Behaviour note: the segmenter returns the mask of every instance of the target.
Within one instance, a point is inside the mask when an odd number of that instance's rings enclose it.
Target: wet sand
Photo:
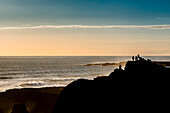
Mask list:
[[[29,112],[30,113],[41,113],[39,112],[47,113],[51,113],[53,109],[57,99],[60,93],[63,89],[62,87],[53,87],[51,88],[40,88],[34,89],[36,88],[24,89],[17,89],[9,90],[3,93],[0,93],[0,113],[11,113],[13,105],[16,104],[25,104]]]

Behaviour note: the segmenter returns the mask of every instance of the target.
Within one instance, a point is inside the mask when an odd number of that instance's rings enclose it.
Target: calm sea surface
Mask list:
[[[124,61],[131,60],[131,56],[66,56],[58,56],[56,57],[0,57],[0,92],[3,92],[9,89],[24,88],[33,88],[48,87],[52,87],[65,86],[74,80],[81,78],[92,79],[96,77],[97,76],[105,76],[107,75],[114,70],[118,66],[84,66],[84,64],[100,63],[119,62]],[[170,56],[155,56],[153,57],[145,57],[143,58],[148,58],[154,61],[170,61]]]

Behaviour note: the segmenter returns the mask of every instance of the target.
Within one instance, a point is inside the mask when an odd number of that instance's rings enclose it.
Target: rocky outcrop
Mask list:
[[[113,71],[109,76],[105,77],[98,77],[93,80],[80,79],[69,84],[61,93],[54,109],[54,113],[73,112],[99,112],[103,111],[108,112],[156,112],[154,111],[160,112],[164,112],[165,109],[169,111],[169,107],[167,103],[168,103],[170,99],[169,97],[170,93],[169,94],[170,87],[169,89],[170,83],[170,70],[162,66],[155,64],[148,60],[141,59],[136,61],[129,61],[127,62],[124,70],[120,68]]]
[[[26,104],[15,104],[13,107],[13,108],[11,113],[29,113],[27,110],[27,109],[25,105]]]

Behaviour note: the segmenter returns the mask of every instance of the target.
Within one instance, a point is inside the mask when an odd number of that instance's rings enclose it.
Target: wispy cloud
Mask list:
[[[168,17],[156,17],[157,20],[170,20],[170,18]]]
[[[0,27],[0,30],[12,30],[27,29],[66,29],[64,28],[71,29],[80,29],[78,28],[83,29],[107,29],[116,28],[131,29],[170,29],[170,25],[106,25],[100,26],[94,25],[96,26],[90,25],[40,25],[38,26],[23,26],[7,27]]]

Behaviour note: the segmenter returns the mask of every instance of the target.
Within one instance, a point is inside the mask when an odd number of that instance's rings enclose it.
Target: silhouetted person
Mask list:
[[[25,105],[26,104],[15,104],[13,107],[13,108],[11,113],[29,113],[27,110],[27,109]]]
[[[139,60],[138,59],[137,55],[136,57],[135,55],[135,61]]]
[[[132,56],[132,61],[134,61],[134,56]]]
[[[121,65],[119,65],[119,71],[122,71],[123,70]]]
[[[138,53],[137,57],[140,58],[140,55]]]
[[[143,58],[138,54],[137,56],[138,60],[144,60],[144,58]]]

